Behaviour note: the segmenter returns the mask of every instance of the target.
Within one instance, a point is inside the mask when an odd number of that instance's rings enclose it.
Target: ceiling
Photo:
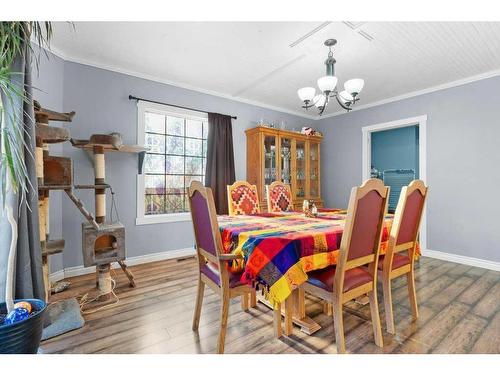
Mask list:
[[[334,54],[339,85],[351,78],[364,78],[365,86],[357,106],[368,106],[378,102],[478,75],[500,74],[500,23],[474,22],[77,22],[73,24],[58,22],[54,24],[53,51],[70,60],[128,73],[243,101],[260,104],[289,112],[315,116],[317,111],[304,111],[296,93],[297,89],[304,86],[316,86],[316,80],[324,74],[324,63],[328,50],[322,43],[329,38],[338,39]],[[337,113],[341,109],[333,102],[324,114]]]

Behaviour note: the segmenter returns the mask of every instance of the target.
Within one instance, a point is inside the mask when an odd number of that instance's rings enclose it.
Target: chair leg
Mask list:
[[[220,326],[220,330],[218,339],[217,352],[219,354],[224,354],[224,349],[225,339],[227,327],[227,322],[229,309],[229,305],[230,299],[228,294],[224,293],[222,295],[221,319]]]
[[[334,306],[333,308],[335,336],[336,338],[337,353],[342,354],[346,352],[345,343],[344,331],[343,322],[343,310],[341,300],[334,301]]]
[[[241,296],[241,307],[243,311],[248,311],[249,305],[249,294],[244,294],[242,295]]]
[[[370,306],[372,321],[373,328],[376,346],[383,347],[383,338],[382,334],[379,314],[378,305],[378,301],[376,289],[375,289],[368,293],[369,300],[370,302]]]
[[[250,307],[255,308],[257,305],[257,303],[256,290],[253,290],[250,295]]]
[[[414,320],[418,319],[419,313],[418,314],[418,309],[416,291],[415,285],[414,272],[412,268],[411,270],[407,275],[407,281],[410,304],[412,309],[413,318]]]
[[[192,329],[194,330],[198,330],[201,313],[202,303],[203,303],[204,291],[204,286],[205,286],[204,282],[200,279],[199,278],[198,283],[197,298],[196,298],[194,315]]]
[[[282,335],[281,315],[281,304],[278,303],[274,308],[273,312],[274,314],[274,328],[275,338],[280,338]]]
[[[394,334],[395,330],[393,314],[392,296],[391,287],[391,281],[389,276],[382,279],[383,292],[385,312],[386,322],[386,329],[388,333]]]

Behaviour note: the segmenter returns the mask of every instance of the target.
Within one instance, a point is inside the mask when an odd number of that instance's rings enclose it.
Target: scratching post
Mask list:
[[[50,255],[61,253],[64,248],[64,240],[53,240],[50,238],[49,205],[50,190],[56,190],[65,189],[71,186],[72,182],[72,164],[70,158],[56,157],[49,156],[49,145],[66,141],[70,139],[68,131],[63,128],[50,126],[48,121],[58,121],[71,122],[74,112],[68,113],[59,113],[42,108],[38,102],[34,100],[35,118],[36,122],[35,131],[35,167],[38,186],[39,228],[39,233],[42,256],[42,262],[43,276],[45,287],[45,299],[48,303],[51,288],[49,276],[50,275],[49,262]]]
[[[110,268],[110,263],[98,264],[96,268],[96,281],[99,294],[99,301],[107,301],[111,298],[112,292]],[[104,147],[100,145],[93,146],[95,183],[96,186],[105,184],[105,170]],[[98,224],[102,224],[105,222],[106,214],[106,194],[104,188],[95,188],[95,213],[96,217],[95,219]],[[100,251],[94,247],[94,252]]]
[[[45,288],[45,300],[47,303],[49,298],[50,292],[50,280],[49,276],[50,274],[48,257],[42,250],[46,248],[47,238],[47,221],[48,197],[45,196],[47,192],[43,191],[39,195],[38,203],[39,209],[39,234],[42,251],[42,265],[43,276]]]
[[[36,174],[38,185],[43,185],[44,174],[43,159],[43,142],[41,138],[37,137],[36,136],[35,158],[36,170]]]
[[[112,285],[110,271],[110,264],[101,264],[103,265],[98,265],[96,270],[98,279],[99,301],[107,301],[111,299],[112,293]]]
[[[94,158],[95,185],[101,185],[105,184],[105,171],[104,150],[104,146],[93,146]],[[105,189],[97,188],[95,190],[95,205],[96,219],[97,223],[104,223],[106,214],[106,200]]]

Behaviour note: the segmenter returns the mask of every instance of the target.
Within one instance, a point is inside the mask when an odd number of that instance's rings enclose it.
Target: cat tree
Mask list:
[[[68,131],[64,128],[49,126],[49,121],[71,122],[75,112],[65,113],[59,113],[42,108],[39,103],[35,101],[36,133],[36,148],[35,152],[36,172],[38,182],[39,226],[43,265],[46,298],[47,302],[50,294],[49,267],[49,256],[63,252],[65,243],[63,239],[53,240],[49,238],[49,198],[51,190],[63,190],[86,219],[82,226],[82,249],[85,267],[96,266],[96,285],[95,296],[91,299],[92,303],[87,304],[86,308],[112,303],[113,289],[110,271],[112,263],[117,262],[127,277],[131,287],[135,287],[134,277],[124,262],[126,256],[125,249],[125,227],[118,221],[106,220],[106,190],[112,187],[105,182],[105,153],[112,152],[139,153],[139,168],[141,172],[146,148],[136,145],[123,145],[120,134],[114,133],[109,135],[99,134],[92,135],[89,140],[76,140],[71,138]],[[92,159],[94,167],[94,184],[88,185],[73,185],[72,160],[68,157],[57,157],[49,154],[49,144],[70,141],[73,146],[92,153]],[[95,191],[95,218],[84,206],[74,193],[75,189],[91,189]]]
[[[91,153],[94,166],[94,185],[87,186],[95,189],[95,221],[98,227],[92,222],[82,224],[82,248],[85,267],[96,265],[98,296],[98,302],[104,303],[112,298],[112,283],[110,273],[111,263],[117,262],[129,280],[130,287],[136,287],[133,275],[125,264],[125,227],[118,221],[106,221],[106,189],[111,187],[105,181],[106,170],[105,165],[105,153],[109,152],[132,153],[140,153],[140,164],[142,162],[146,148],[136,145],[123,145],[120,134],[114,133],[109,135],[99,134],[92,135],[89,140],[71,140],[73,146]]]
[[[35,130],[36,144],[35,153],[36,173],[38,185],[39,229],[39,233],[41,244],[43,273],[45,288],[45,300],[48,301],[51,289],[49,277],[50,273],[49,264],[49,257],[62,252],[64,248],[65,243],[64,239],[51,240],[50,235],[49,212],[50,190],[60,190],[72,186],[72,163],[70,158],[53,156],[49,154],[49,146],[53,144],[64,142],[70,139],[68,129],[50,126],[48,121],[54,121],[71,122],[75,112],[65,113],[59,113],[42,108],[36,100],[34,103],[36,125]]]

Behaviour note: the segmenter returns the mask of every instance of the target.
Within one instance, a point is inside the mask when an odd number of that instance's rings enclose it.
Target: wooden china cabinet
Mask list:
[[[262,211],[267,211],[266,194],[265,186],[277,180],[290,184],[294,202],[294,208],[301,211],[303,199],[313,200],[318,207],[322,207],[320,183],[320,144],[322,140],[322,136],[307,136],[297,132],[264,127],[258,127],[246,130],[247,142],[247,181],[257,186]]]

